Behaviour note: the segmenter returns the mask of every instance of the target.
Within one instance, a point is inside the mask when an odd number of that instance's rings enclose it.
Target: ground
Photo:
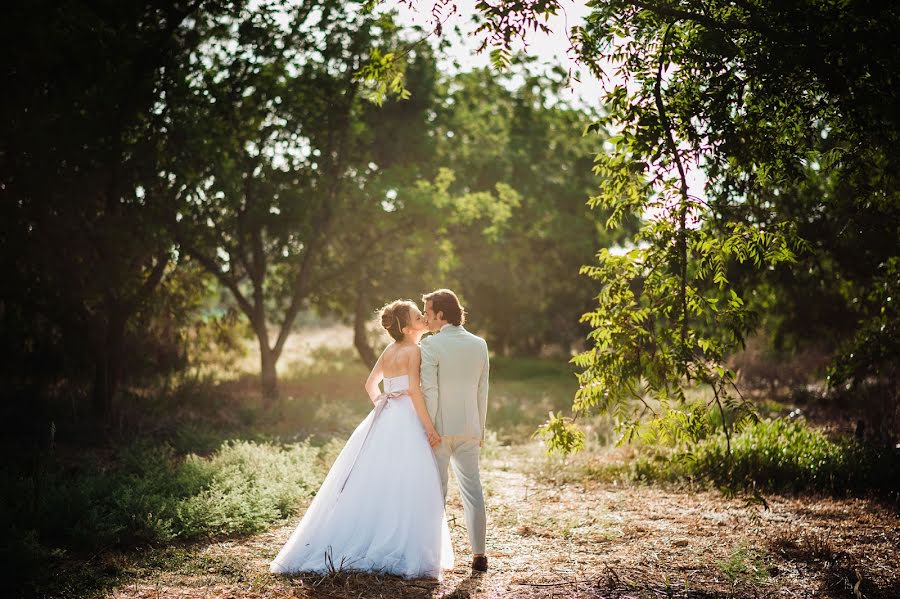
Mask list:
[[[599,414],[583,424],[590,433],[587,451],[579,457],[549,459],[531,435],[550,411],[569,410],[577,382],[565,360],[493,359],[488,423],[491,435],[483,453],[482,470],[488,509],[488,573],[472,575],[460,501],[451,477],[448,514],[458,564],[438,582],[341,572],[326,576],[275,577],[267,568],[296,525],[305,506],[300,501],[297,514],[261,533],[147,547],[102,548],[94,553],[63,553],[41,585],[62,589],[52,597],[163,598],[409,598],[668,597],[900,598],[900,514],[896,507],[870,499],[764,494],[769,509],[707,487],[650,485],[631,482],[635,477],[609,475],[610,470],[584,468],[595,460],[628,464],[636,450],[615,446],[612,418]],[[287,444],[315,437],[317,443],[338,442],[338,447],[370,409],[361,386],[368,372],[348,346],[353,332],[340,328],[293,336],[280,368],[282,400],[268,407],[252,394],[259,383],[251,368],[259,361],[251,354],[241,371],[252,373],[207,389],[191,387],[157,409],[136,409],[154,404],[146,400],[132,406],[130,428],[173,444],[180,454],[214,452],[224,440],[261,437]],[[765,408],[783,417],[799,407],[787,403]],[[831,420],[815,424],[828,429]]]
[[[270,576],[267,567],[293,529],[297,520],[287,521],[263,534],[186,545],[153,559],[109,555],[97,559],[134,560],[134,578],[106,595],[111,598],[199,598],[444,597],[509,597],[514,598],[567,597],[900,597],[900,521],[896,510],[869,500],[767,496],[768,509],[724,496],[717,490],[668,489],[635,484],[581,482],[554,484],[539,476],[534,465],[540,454],[536,446],[495,447],[483,459],[483,477],[487,495],[489,572],[472,574],[459,496],[451,490],[447,510],[458,564],[439,582],[347,573],[289,578]]]

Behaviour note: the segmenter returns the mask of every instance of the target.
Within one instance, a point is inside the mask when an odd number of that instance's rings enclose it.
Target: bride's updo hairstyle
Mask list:
[[[410,324],[411,320],[411,309],[417,307],[414,303],[408,300],[396,300],[387,304],[380,309],[381,325],[390,335],[395,341],[402,341],[404,336],[402,329]]]

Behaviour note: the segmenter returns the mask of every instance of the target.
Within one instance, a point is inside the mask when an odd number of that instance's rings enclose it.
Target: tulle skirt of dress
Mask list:
[[[413,406],[409,395],[389,400],[366,439],[366,432],[376,414],[374,409],[355,430],[337,458],[298,526],[270,566],[270,571],[277,574],[308,572],[326,573],[332,570],[357,570],[398,575],[408,578],[441,578],[441,568],[453,568],[454,558],[443,502],[439,476],[432,450]],[[340,489],[352,465],[352,470],[342,493]],[[353,461],[359,451],[359,458],[354,466]]]

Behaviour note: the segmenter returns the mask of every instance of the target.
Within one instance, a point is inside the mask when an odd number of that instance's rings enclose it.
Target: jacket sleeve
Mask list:
[[[427,411],[433,423],[436,425],[439,392],[438,383],[438,357],[436,349],[433,345],[433,338],[427,338],[421,342],[421,353],[420,383],[425,401]]]
[[[489,372],[490,368],[488,348],[486,342],[483,341],[484,347],[484,362],[478,385],[478,405],[482,434],[482,440],[484,440],[487,409],[489,381]]]

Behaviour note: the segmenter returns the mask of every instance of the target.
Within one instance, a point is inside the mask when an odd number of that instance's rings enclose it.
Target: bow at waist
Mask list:
[[[380,393],[377,397],[375,402],[376,404],[381,401],[384,400],[394,399],[409,395],[409,389],[404,389],[406,390],[401,390],[384,393]]]

